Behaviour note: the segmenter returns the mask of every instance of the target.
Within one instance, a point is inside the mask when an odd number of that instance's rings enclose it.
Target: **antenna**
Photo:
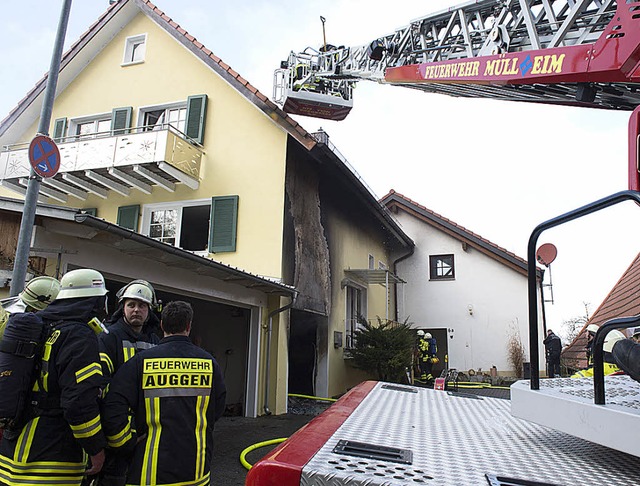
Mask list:
[[[550,300],[545,300],[545,302],[549,302],[554,305],[552,277],[550,265],[556,259],[557,255],[557,248],[551,243],[545,243],[539,247],[536,253],[536,258],[537,262],[543,265],[549,269],[549,284],[542,284],[543,287],[549,287],[551,296]]]
[[[320,19],[322,23],[324,50],[323,48],[323,52],[326,52],[327,50],[327,46],[325,29],[325,25],[326,19],[322,16],[320,16]]]

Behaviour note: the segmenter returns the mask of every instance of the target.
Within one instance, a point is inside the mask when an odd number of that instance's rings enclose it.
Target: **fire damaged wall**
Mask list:
[[[292,235],[295,261],[290,266],[294,285],[299,292],[294,308],[310,311],[327,316],[331,310],[331,294],[329,250],[324,229],[322,223],[319,190],[319,175],[314,163],[305,163],[304,156],[295,150],[291,150],[286,174],[286,191],[288,202],[288,232]]]

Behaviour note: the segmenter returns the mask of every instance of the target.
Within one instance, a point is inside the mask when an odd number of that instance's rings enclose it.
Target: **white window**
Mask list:
[[[348,349],[353,347],[355,343],[355,331],[362,327],[358,320],[361,318],[365,318],[366,300],[366,289],[353,285],[348,285],[345,287],[346,295],[346,311],[345,320],[346,342],[346,348]]]
[[[373,255],[369,254],[368,257],[368,269],[371,270],[375,269],[375,259]]]
[[[185,103],[176,104],[154,107],[149,107],[141,109],[139,118],[144,131],[160,130],[167,129],[169,125],[184,134],[185,129],[186,113],[187,109]]]
[[[146,34],[140,34],[132,37],[128,37],[125,42],[125,47],[123,61],[123,65],[134,64],[144,62],[146,47]]]
[[[384,262],[380,261],[378,263],[378,269],[381,270],[386,270],[387,268],[386,264]]]
[[[95,138],[93,135],[98,133],[108,135],[111,128],[111,114],[106,114],[102,115],[99,115],[74,119],[71,120],[69,133],[70,135],[81,136],[84,138]]]
[[[143,210],[143,218],[142,223],[143,233],[156,240],[187,250],[199,252],[207,252],[210,226],[211,200],[203,200],[177,203],[146,205]]]

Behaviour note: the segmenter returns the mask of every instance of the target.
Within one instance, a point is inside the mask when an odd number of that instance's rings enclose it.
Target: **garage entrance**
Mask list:
[[[194,318],[190,335],[192,342],[212,354],[219,364],[223,373],[227,390],[227,397],[226,414],[242,416],[246,413],[245,407],[248,382],[249,335],[251,311],[250,309],[188,296],[156,288],[156,294],[158,299],[165,304],[177,300],[183,300],[188,302],[192,305],[194,312]],[[109,291],[109,309],[112,313],[116,309],[115,294],[125,283],[107,280],[107,287]]]

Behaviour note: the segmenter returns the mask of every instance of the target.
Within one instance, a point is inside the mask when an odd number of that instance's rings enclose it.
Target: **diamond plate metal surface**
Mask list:
[[[488,485],[485,474],[563,485],[636,486],[640,484],[640,461],[635,457],[544,427],[510,416],[510,401],[492,398],[473,399],[428,389],[417,388],[417,394],[384,389],[379,383],[302,470],[301,484],[305,486],[340,486],[451,485]],[[414,463],[406,465],[335,454],[331,451],[340,439],[365,442],[382,446],[411,449]]]
[[[626,408],[628,413],[636,413],[640,414],[640,383],[635,381],[627,375],[609,376],[605,378],[606,403],[612,405],[618,405]],[[593,403],[594,399],[594,387],[592,379],[583,379],[561,378],[560,379],[544,380],[540,380],[540,388],[542,393],[555,392],[561,395],[568,395],[585,399],[589,403]]]
[[[593,379],[587,378],[576,379],[566,378],[559,378],[540,380],[540,390],[531,390],[529,381],[518,381],[511,386],[511,413],[519,418],[561,431],[624,452],[640,457],[640,443],[635,435],[629,434],[629,430],[638,430],[640,426],[640,383],[636,382],[626,375],[611,375],[605,377],[605,405],[595,405],[594,400],[594,388]]]

